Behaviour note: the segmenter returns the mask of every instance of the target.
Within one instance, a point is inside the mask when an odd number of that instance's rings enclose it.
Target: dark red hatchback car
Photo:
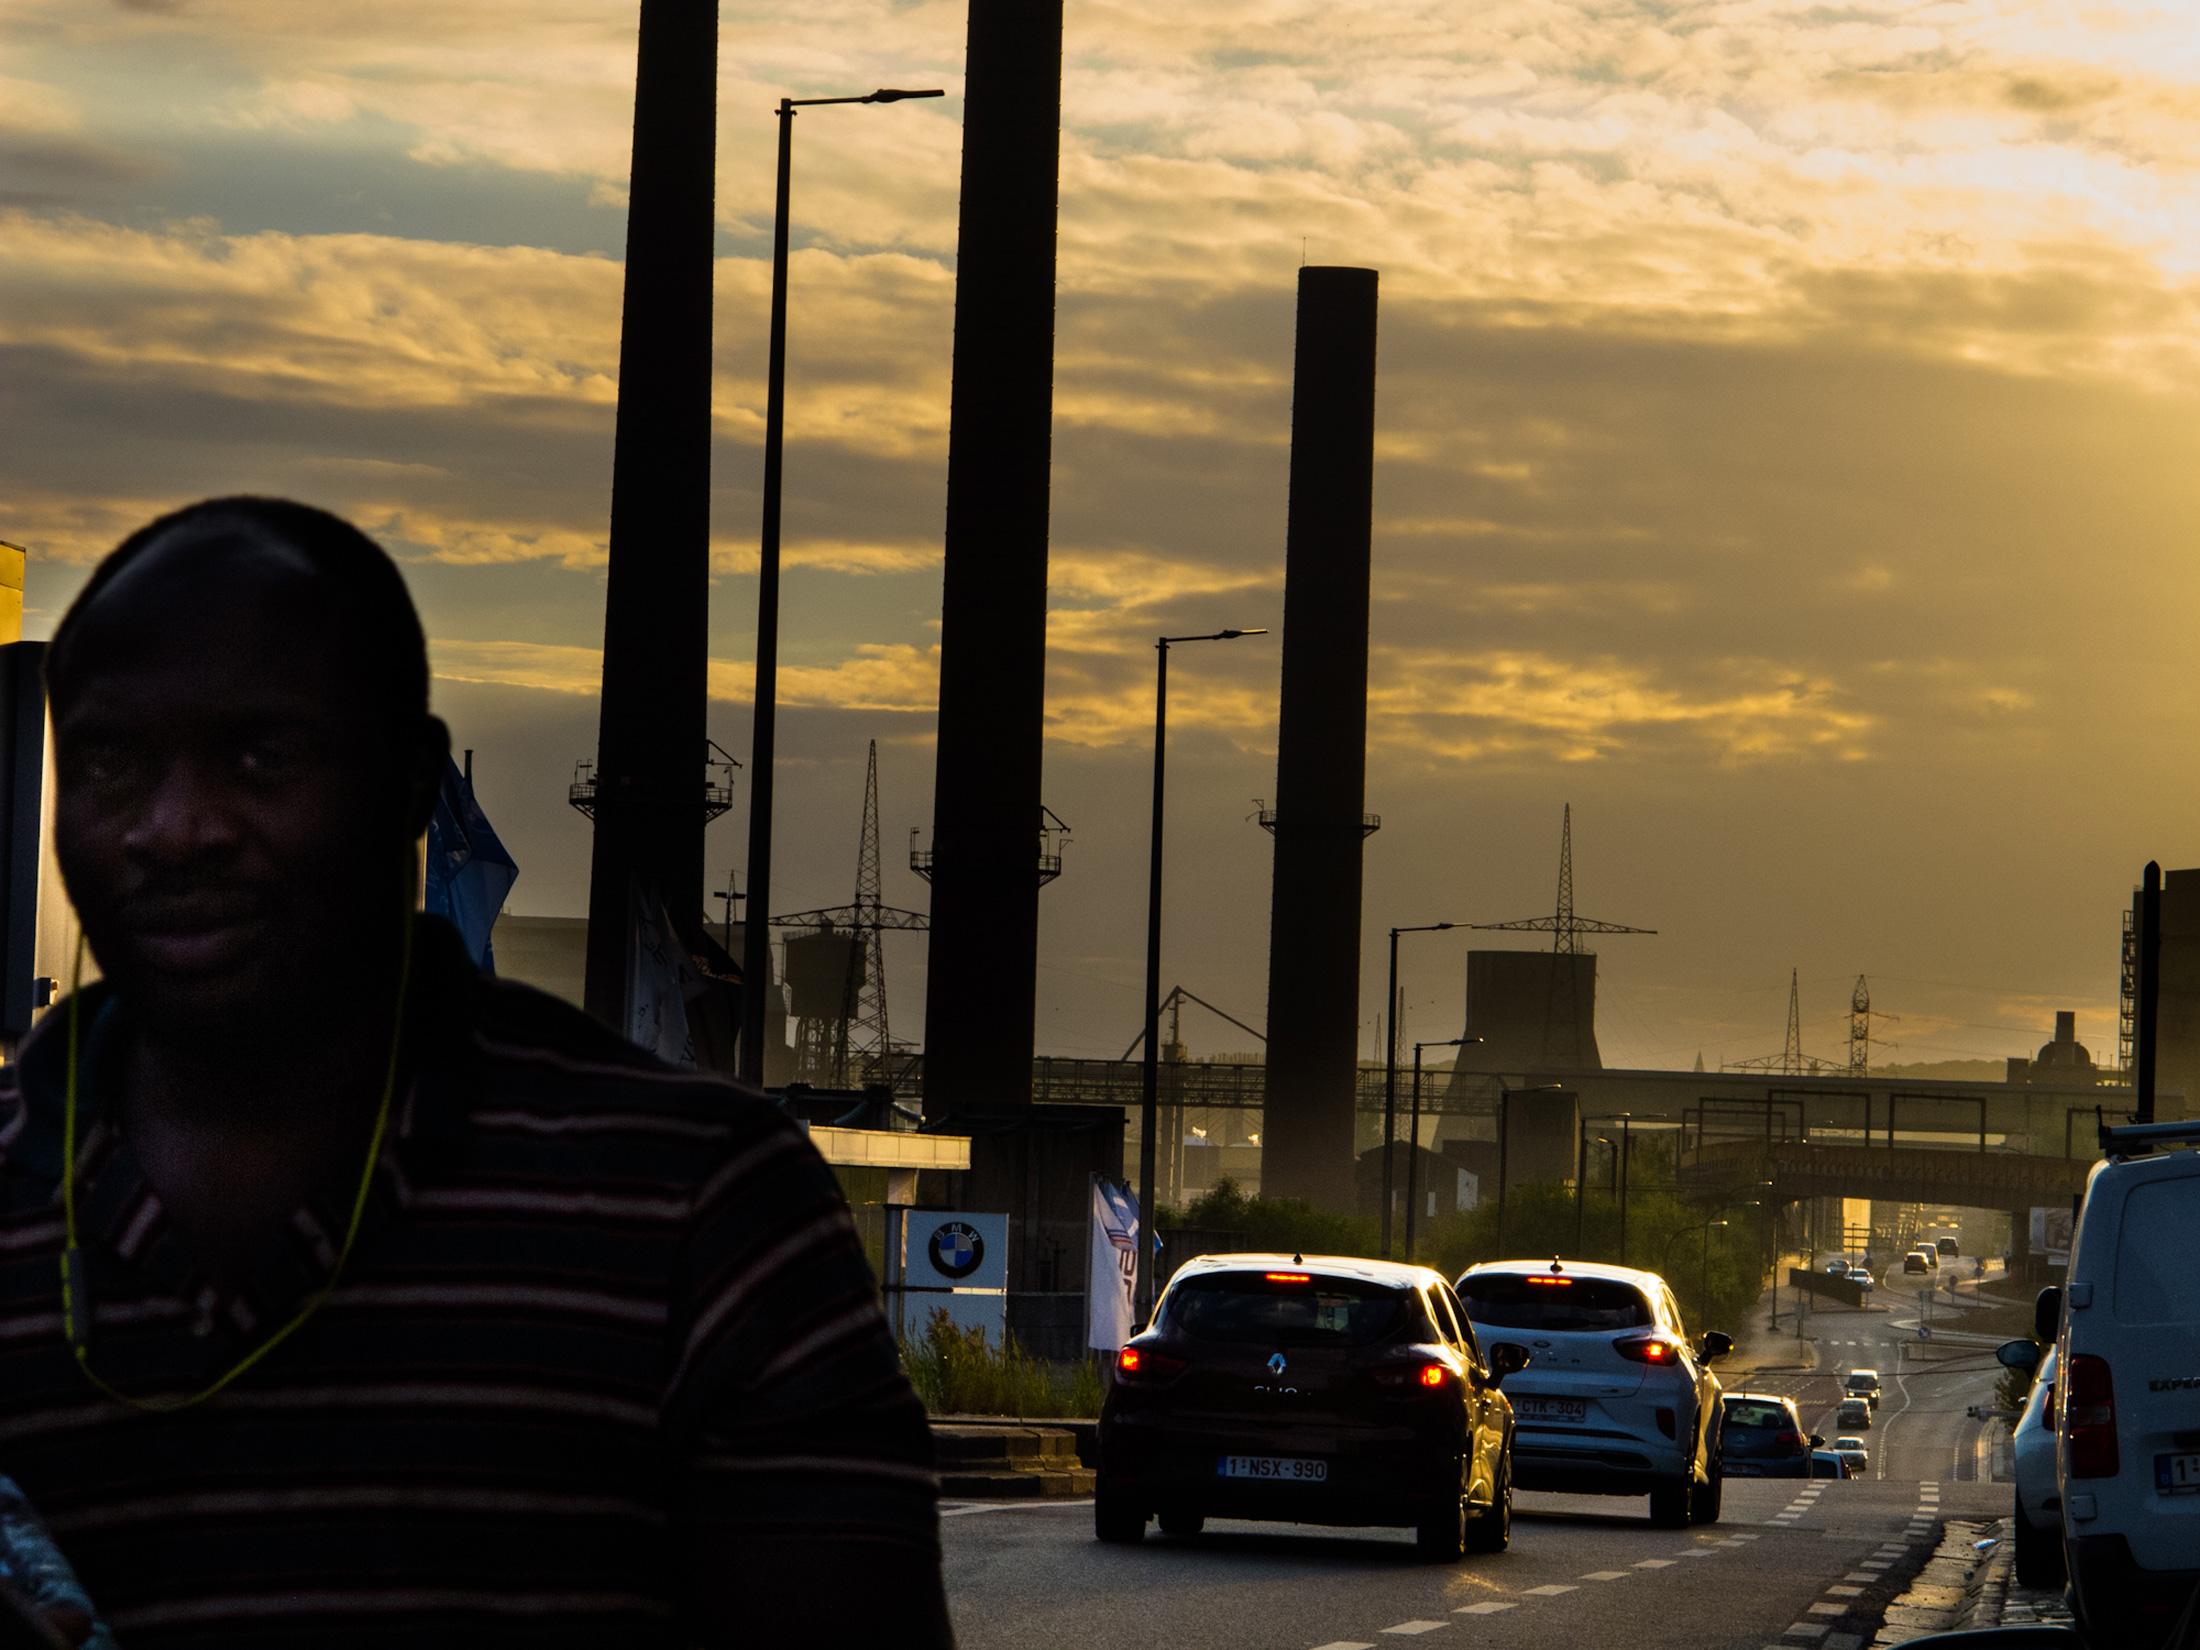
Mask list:
[[[1330,1525],[1413,1527],[1424,1556],[1447,1562],[1470,1550],[1501,1551],[1510,1538],[1512,1414],[1499,1383],[1526,1360],[1521,1348],[1500,1348],[1486,1361],[1447,1281],[1427,1268],[1347,1258],[1235,1254],[1194,1259],[1177,1271],[1157,1306],[1153,1326],[1124,1346],[1100,1421],[1095,1527],[1102,1542],[1137,1542],[1151,1518],[1169,1535],[1196,1535],[1210,1516]]]

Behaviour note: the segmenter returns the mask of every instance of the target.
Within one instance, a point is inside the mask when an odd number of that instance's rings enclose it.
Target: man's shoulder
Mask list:
[[[464,1023],[453,1102],[477,1131],[530,1136],[544,1143],[562,1139],[591,1160],[615,1138],[653,1142],[668,1156],[663,1168],[677,1176],[679,1158],[706,1172],[726,1155],[764,1142],[801,1143],[804,1132],[756,1088],[719,1074],[675,1067],[640,1049],[566,1001],[524,985],[481,976]]]

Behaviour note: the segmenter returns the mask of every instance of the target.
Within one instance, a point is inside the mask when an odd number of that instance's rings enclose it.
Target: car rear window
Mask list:
[[[1474,1323],[1502,1329],[1557,1331],[1590,1331],[1648,1327],[1657,1321],[1650,1303],[1636,1287],[1616,1280],[1499,1273],[1475,1273],[1461,1279],[1458,1291]]]
[[[1201,1340],[1240,1344],[1330,1346],[1371,1345],[1408,1322],[1408,1291],[1371,1282],[1315,1275],[1224,1272],[1182,1279],[1172,1294],[1165,1322],[1169,1329]]]
[[[2133,1187],[2124,1201],[2116,1261],[2114,1309],[2118,1321],[2128,1324],[2200,1324],[2200,1270],[2192,1267],[2188,1251],[2194,1231],[2200,1230],[2200,1177],[2191,1176],[2143,1182]]]
[[[1795,1425],[1782,1407],[1776,1404],[1730,1403],[1726,1409],[1725,1423],[1728,1427],[1745,1429],[1794,1430]]]

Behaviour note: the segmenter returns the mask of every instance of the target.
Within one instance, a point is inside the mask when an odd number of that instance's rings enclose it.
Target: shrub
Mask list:
[[[899,1339],[902,1366],[931,1414],[996,1414],[1020,1417],[1097,1417],[1105,1394],[1105,1384],[1095,1361],[1088,1357],[1065,1369],[1024,1352],[1011,1334],[995,1349],[984,1327],[958,1328],[944,1309],[935,1309],[920,1337]]]
[[[1300,1201],[1247,1196],[1233,1179],[1224,1175],[1208,1191],[1178,1211],[1162,1207],[1156,1211],[1156,1226],[1162,1230],[1182,1226],[1244,1234],[1251,1248],[1286,1253],[1313,1253],[1366,1258],[1379,1254],[1379,1228],[1375,1219],[1320,1211]]]

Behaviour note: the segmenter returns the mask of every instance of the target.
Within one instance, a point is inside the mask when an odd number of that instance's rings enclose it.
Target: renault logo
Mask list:
[[[1280,1351],[1271,1357],[1266,1367],[1272,1375],[1282,1376],[1287,1366],[1284,1355]]]

